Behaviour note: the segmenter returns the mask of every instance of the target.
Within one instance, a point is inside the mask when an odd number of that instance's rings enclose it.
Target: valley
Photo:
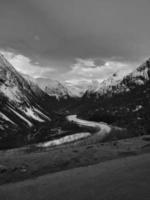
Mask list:
[[[29,76],[21,75],[1,54],[0,59],[0,130],[0,149],[6,149],[24,146],[24,145],[40,143],[55,140],[55,142],[66,137],[73,141],[73,134],[86,133],[90,134],[95,133],[97,128],[101,130],[101,134],[108,135],[101,140],[104,141],[115,140],[120,139],[148,134],[150,129],[149,125],[150,115],[149,111],[150,105],[149,101],[150,95],[150,61],[148,60],[135,70],[122,78],[117,77],[117,74],[111,76],[101,83],[97,83],[86,89],[82,96],[73,96],[70,92],[63,84],[53,80],[43,79],[35,80]],[[85,136],[77,136],[76,134],[75,138],[82,138]],[[75,118],[75,114],[79,118],[82,120]],[[70,118],[66,118],[69,114]],[[88,121],[86,123],[83,119]]]
[[[44,177],[44,179],[58,172],[63,176],[66,170],[70,170],[76,168],[75,171],[83,167],[88,168],[91,164],[91,168],[95,170],[97,163],[103,171],[101,165],[113,160],[114,164],[131,158],[132,167],[140,155],[141,160],[136,162],[139,166],[143,158],[150,154],[150,100],[150,61],[147,61],[131,73],[120,80],[113,79],[114,75],[100,84],[96,84],[88,89],[80,96],[73,96],[61,85],[57,82],[49,90],[45,85],[50,80],[45,81],[42,89],[35,81],[28,77],[23,76],[15,70],[15,68],[2,56],[0,56],[0,161],[0,195],[9,196],[5,191],[9,184],[11,191],[15,186],[15,182],[22,183],[24,189],[24,182],[28,185],[32,182],[36,185],[34,180]]]
[[[149,24],[150,18],[150,0],[28,0],[0,0],[0,200],[137,200],[150,200],[150,86],[150,28]]]

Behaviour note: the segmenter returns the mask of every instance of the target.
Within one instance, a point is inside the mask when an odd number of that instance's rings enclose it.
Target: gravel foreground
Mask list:
[[[112,200],[150,200],[150,191],[149,187],[150,183],[150,153],[136,156],[109,161],[95,165],[78,168],[39,177],[35,179],[0,186],[0,199],[5,200],[29,200],[33,199],[40,200],[45,200],[49,199],[54,200]]]

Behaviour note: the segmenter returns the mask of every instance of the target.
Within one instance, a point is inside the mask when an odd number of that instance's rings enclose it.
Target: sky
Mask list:
[[[124,74],[129,72],[143,62],[146,58],[150,57],[150,28],[149,24],[150,18],[150,0],[61,0],[0,0],[0,50],[14,66],[19,71],[30,75],[34,77],[46,77],[69,82],[73,84],[81,81],[102,80],[106,78],[111,74],[115,72],[120,71]]]

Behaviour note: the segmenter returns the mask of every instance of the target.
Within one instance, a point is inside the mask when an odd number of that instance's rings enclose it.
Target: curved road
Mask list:
[[[68,121],[72,122],[76,122],[75,123],[80,125],[89,127],[98,128],[99,130],[97,133],[102,136],[110,133],[112,128],[108,124],[101,122],[99,122],[89,121],[77,118],[77,115],[71,115],[67,116]]]
[[[88,121],[80,119],[77,118],[77,115],[70,115],[66,117],[68,121],[73,122],[81,126],[96,128],[98,128],[98,131],[96,133],[102,138],[110,133],[112,128],[107,124],[106,123],[98,122],[100,123],[96,122]],[[49,141],[40,143],[35,146],[39,147],[47,147],[54,146],[71,142],[85,138],[90,136],[92,134],[88,132],[83,132],[81,133],[77,133],[75,134],[62,137],[62,138]],[[120,129],[118,128],[116,127],[116,129]]]
[[[0,186],[0,199],[5,200],[50,200],[114,200],[150,200],[150,154],[143,155],[110,161],[91,166],[74,169],[53,174],[46,175],[32,180],[27,180],[23,182],[14,183],[6,185]]]

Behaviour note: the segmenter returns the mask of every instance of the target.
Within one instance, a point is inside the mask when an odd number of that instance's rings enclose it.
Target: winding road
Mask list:
[[[102,138],[103,138],[109,134],[111,132],[112,128],[108,124],[101,122],[97,123],[99,122],[88,121],[80,119],[77,118],[77,115],[70,115],[66,117],[69,122],[73,122],[79,125],[79,126],[83,126],[88,127],[97,128],[97,132],[95,133],[97,134]],[[47,142],[37,144],[36,146],[39,147],[46,147],[54,146],[71,142],[85,138],[91,136],[91,133],[87,132],[80,132],[82,133],[78,133],[71,135],[65,136],[59,139],[52,140]]]
[[[97,133],[102,136],[103,136],[110,133],[112,129],[111,126],[110,126],[107,124],[103,122],[97,122],[89,121],[77,118],[77,115],[71,115],[67,116],[68,121],[73,122],[77,123],[76,124],[88,127],[98,128],[99,129]]]

